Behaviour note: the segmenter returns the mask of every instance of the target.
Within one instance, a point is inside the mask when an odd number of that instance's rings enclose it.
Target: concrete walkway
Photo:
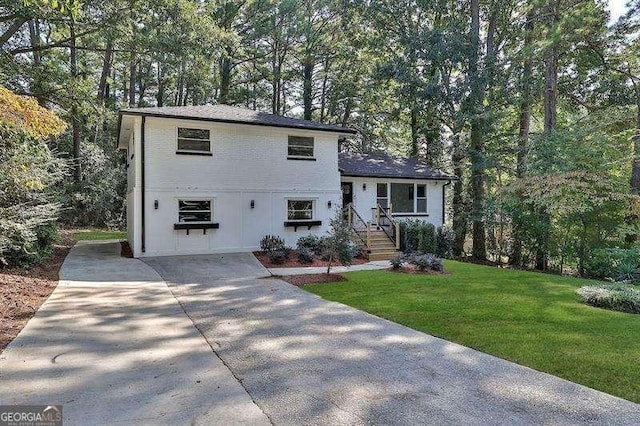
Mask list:
[[[120,243],[109,242],[80,244],[71,250],[60,272],[61,281],[51,296],[13,342],[0,355],[0,404],[62,404],[64,425],[110,424],[270,424],[268,419],[214,352],[183,311],[165,283],[154,270],[139,260],[120,258]]]
[[[366,270],[377,270],[389,268],[391,266],[389,260],[381,260],[379,261],[372,261],[362,264],[348,266],[334,266],[330,269],[332,273],[341,273]],[[275,276],[283,276],[326,273],[327,267],[294,267],[292,268],[269,268],[268,271]]]
[[[240,380],[256,402],[275,424],[506,424],[608,424],[625,425],[638,424],[640,413],[639,405],[413,330],[340,304],[326,301],[277,279],[249,278],[268,274],[251,255],[228,255],[224,256],[192,256],[146,259],[167,281],[180,302],[214,349]]]

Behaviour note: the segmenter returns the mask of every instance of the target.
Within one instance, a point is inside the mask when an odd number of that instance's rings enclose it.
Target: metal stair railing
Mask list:
[[[357,212],[354,208],[352,203],[349,203],[345,208],[345,213],[349,224],[353,230],[355,235],[362,243],[364,247],[368,250],[370,249],[369,238],[367,237],[363,237],[362,233],[368,233],[369,227],[369,223],[365,222],[362,218]]]
[[[400,247],[400,231],[399,224],[395,222],[391,216],[386,209],[379,204],[377,204],[376,209],[376,220],[378,228],[380,228],[394,245],[397,251]]]

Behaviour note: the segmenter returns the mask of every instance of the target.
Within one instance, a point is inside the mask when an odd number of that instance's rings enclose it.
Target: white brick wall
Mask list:
[[[133,217],[134,255],[139,256],[209,253],[255,250],[264,234],[280,235],[293,247],[299,237],[308,233],[325,234],[329,220],[339,206],[341,198],[337,150],[338,134],[266,127],[147,117],[145,129],[145,199],[146,209],[145,234],[146,252],[141,252],[139,224]],[[220,224],[220,229],[209,229],[204,236],[202,230],[190,230],[189,235],[183,230],[174,230],[173,225],[178,221],[178,199],[213,199],[214,221]],[[205,128],[210,130],[212,156],[177,155],[177,127]],[[314,219],[322,221],[322,227],[306,228],[285,228],[287,198],[306,198],[315,200]],[[316,161],[287,160],[287,135],[314,136]],[[134,162],[140,166],[139,138],[134,137]],[[127,196],[135,200],[130,208],[135,209],[137,195]],[[139,135],[140,123],[138,119],[134,134]],[[251,199],[255,204],[255,208],[250,208]],[[153,207],[157,199],[158,209]],[[327,207],[330,200],[333,207]],[[140,180],[136,179],[139,189]]]

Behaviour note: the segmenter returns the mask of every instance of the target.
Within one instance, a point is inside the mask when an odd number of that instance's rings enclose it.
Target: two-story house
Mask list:
[[[268,234],[282,236],[288,245],[294,246],[299,237],[308,233],[326,234],[331,216],[345,204],[353,205],[354,215],[379,222],[380,211],[395,217],[419,217],[441,226],[444,220],[444,186],[452,177],[414,161],[380,156],[338,156],[338,140],[355,131],[345,128],[221,105],[209,106],[134,108],[121,111],[118,135],[119,148],[127,150],[128,185],[127,190],[127,234],[135,257],[249,251],[256,250],[262,237]],[[398,214],[389,209],[394,202],[399,208]]]

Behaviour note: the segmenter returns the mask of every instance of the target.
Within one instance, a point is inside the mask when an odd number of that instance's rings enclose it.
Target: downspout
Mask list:
[[[451,180],[447,181],[442,187],[442,226],[444,226],[445,222],[445,212],[446,208],[445,195],[445,187],[451,184]]]
[[[144,114],[141,118],[141,142],[140,140],[141,148],[141,252],[144,253],[146,249],[145,244],[145,118]]]

